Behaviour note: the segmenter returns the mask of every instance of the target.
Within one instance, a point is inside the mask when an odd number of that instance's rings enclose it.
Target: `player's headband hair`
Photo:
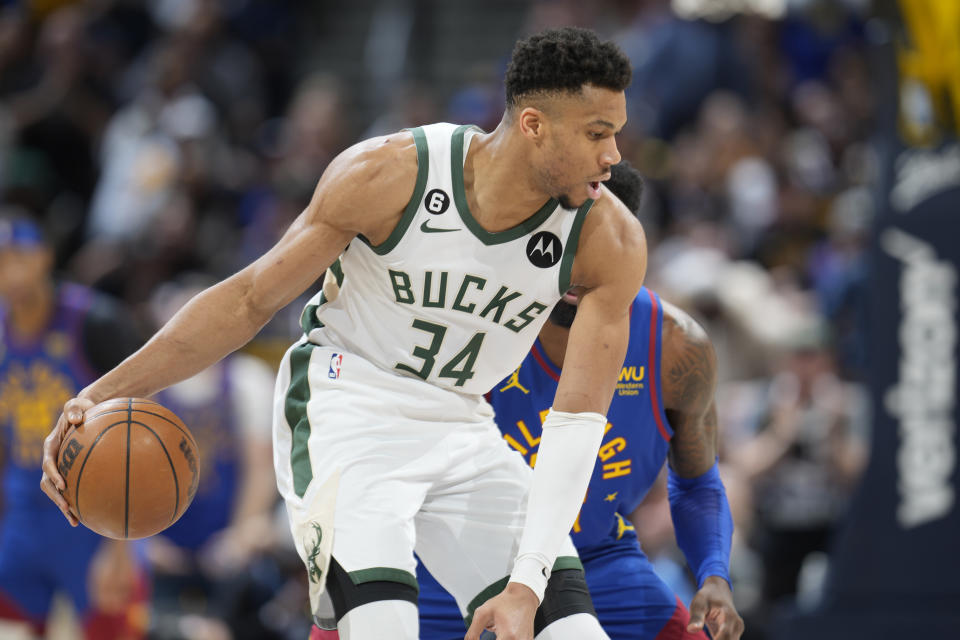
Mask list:
[[[24,219],[0,219],[0,249],[15,247],[20,248],[33,248],[45,246],[43,233],[38,224],[30,220]]]

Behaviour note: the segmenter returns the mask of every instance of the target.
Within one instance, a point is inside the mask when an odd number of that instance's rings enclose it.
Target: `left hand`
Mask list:
[[[714,640],[739,640],[744,630],[744,622],[737,612],[733,603],[732,593],[728,584],[725,579],[715,576],[706,578],[703,585],[694,596],[690,606],[690,621],[687,627],[687,631],[693,633],[700,631],[706,624]]]
[[[484,630],[495,631],[497,640],[533,640],[533,621],[539,603],[536,594],[528,587],[522,584],[510,582],[502,593],[489,600],[475,611],[472,622],[465,636],[465,640],[479,640]]]
[[[104,539],[94,556],[91,563],[88,576],[91,600],[94,607],[103,613],[114,614],[124,611],[133,599],[139,579],[139,571],[128,543],[124,541]]]

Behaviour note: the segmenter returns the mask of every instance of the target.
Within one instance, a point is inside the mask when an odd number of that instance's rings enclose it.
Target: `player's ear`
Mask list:
[[[538,144],[544,139],[546,119],[544,112],[535,107],[529,106],[522,109],[517,116],[519,127],[521,132],[525,137]]]

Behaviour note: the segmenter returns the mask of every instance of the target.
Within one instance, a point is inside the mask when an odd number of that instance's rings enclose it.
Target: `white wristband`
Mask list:
[[[570,413],[551,410],[544,423],[528,502],[526,521],[511,580],[527,585],[542,599],[552,567],[561,546],[573,525],[587,489],[596,461],[607,418],[599,413]]]
[[[550,564],[542,554],[526,554],[516,558],[509,581],[522,584],[530,588],[537,595],[538,601],[542,602],[550,573]]]

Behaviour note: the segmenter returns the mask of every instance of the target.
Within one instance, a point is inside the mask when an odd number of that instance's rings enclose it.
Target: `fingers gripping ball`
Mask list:
[[[135,539],[149,536],[168,528],[184,513],[195,495],[199,477],[197,445],[193,435],[175,414],[156,402],[137,398],[120,398],[103,402],[86,411],[83,423],[67,432],[59,452],[58,468],[65,481],[64,497],[83,525],[102,535],[116,539]]]

